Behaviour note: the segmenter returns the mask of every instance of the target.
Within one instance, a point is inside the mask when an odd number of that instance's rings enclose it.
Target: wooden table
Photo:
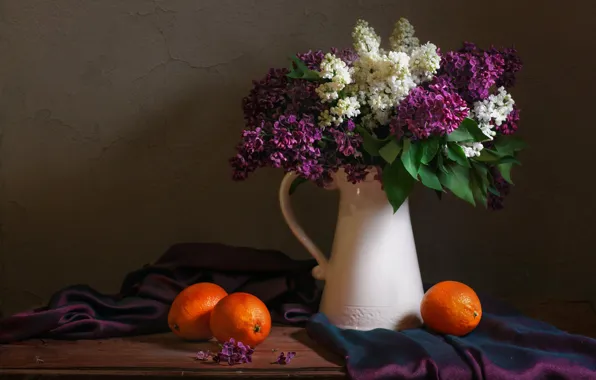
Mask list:
[[[37,339],[8,345],[0,345],[0,379],[28,379],[42,377],[84,379],[113,377],[123,379],[129,379],[142,375],[157,378],[169,378],[185,376],[200,376],[204,378],[306,378],[327,379],[344,377],[341,359],[319,349],[300,327],[274,327],[269,338],[256,349],[252,363],[239,365],[216,364],[211,361],[199,361],[194,358],[199,350],[219,351],[215,342],[192,343],[183,341],[171,333],[122,338],[99,340],[62,341]],[[273,364],[281,351],[296,351],[296,356],[288,365]]]
[[[172,334],[162,334],[103,340],[60,341],[50,340],[44,341],[37,339],[10,345],[0,345],[0,379],[26,379],[50,377],[77,379],[108,378],[131,379],[143,375],[161,379],[185,376],[200,376],[204,378],[298,378],[333,379],[346,377],[342,370],[343,360],[317,347],[302,328],[276,326],[267,340],[258,347],[253,357],[253,363],[231,366],[195,360],[195,354],[200,350],[218,351],[215,342],[197,343],[184,342]],[[520,302],[526,315],[543,320],[567,331],[596,338],[596,313],[591,304],[584,302],[561,302],[536,303]],[[298,355],[287,365],[271,364],[281,351],[295,351]]]

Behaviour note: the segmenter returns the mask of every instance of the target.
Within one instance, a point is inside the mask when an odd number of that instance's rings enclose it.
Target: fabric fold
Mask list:
[[[266,303],[275,322],[296,325],[306,325],[307,332],[317,344],[343,358],[350,378],[358,380],[403,379],[446,379],[450,380],[481,379],[496,380],[525,379],[596,379],[596,340],[566,333],[546,323],[526,317],[498,300],[479,294],[483,308],[483,317],[478,327],[466,337],[434,334],[421,327],[398,332],[381,329],[369,331],[341,330],[331,324],[325,315],[317,313],[321,293],[310,273],[316,264],[315,260],[295,261],[278,251],[235,247],[219,244],[188,243],[173,245],[157,261],[127,274],[118,294],[103,294],[86,285],[69,286],[57,292],[45,307],[25,312],[0,320],[0,343],[8,343],[32,338],[77,339],[93,339],[136,335],[169,331],[167,317],[171,302],[180,291],[191,284],[205,281],[217,283],[229,292],[243,291],[255,294]]]
[[[319,290],[309,272],[317,264],[313,260],[303,261],[293,260],[279,251],[236,247],[220,244],[198,243],[184,243],[172,246],[154,263],[129,273],[122,282],[120,291],[116,294],[103,294],[86,285],[73,285],[60,290],[52,297],[47,306],[11,316],[0,321],[0,343],[7,343],[32,338],[75,339],[92,339],[153,333],[168,331],[167,316],[171,302],[180,291],[191,284],[204,281],[217,283],[229,293],[240,291],[251,293],[263,300],[270,309],[274,323],[299,324],[306,322],[318,306]]]
[[[464,337],[435,334],[423,328],[411,329],[399,332],[383,329],[368,331],[342,330],[332,325],[326,316],[320,313],[314,315],[307,325],[307,332],[315,342],[345,359],[347,371],[351,379],[359,380],[404,379],[440,379],[459,380],[474,379],[503,380],[518,379],[522,380],[553,379],[596,379],[596,340],[584,336],[569,334],[543,322],[526,317],[512,309],[482,296],[483,316],[478,328]]]

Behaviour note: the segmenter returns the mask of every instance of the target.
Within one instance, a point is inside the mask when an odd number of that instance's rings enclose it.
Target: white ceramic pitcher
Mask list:
[[[319,263],[313,270],[313,277],[326,281],[319,309],[337,326],[346,329],[368,330],[379,328],[398,330],[415,327],[421,324],[420,303],[424,293],[421,278],[407,200],[394,214],[379,181],[374,179],[374,174],[369,174],[365,181],[355,184],[348,182],[344,170],[335,173],[332,189],[340,189],[339,213],[331,255],[329,261],[305,233],[296,220],[290,202],[289,188],[296,177],[294,173],[287,173],[281,184],[279,196],[282,213],[292,232]]]

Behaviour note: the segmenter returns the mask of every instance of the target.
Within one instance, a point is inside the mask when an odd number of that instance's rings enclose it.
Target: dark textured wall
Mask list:
[[[351,44],[351,29],[357,17],[367,18],[386,39],[396,18],[406,16],[415,26],[422,40],[430,40],[446,49],[456,48],[464,38],[483,45],[515,43],[526,63],[514,96],[522,109],[522,135],[532,146],[523,156],[523,166],[513,173],[517,184],[504,211],[492,214],[449,198],[439,203],[431,192],[419,191],[412,198],[413,219],[424,280],[459,279],[477,288],[510,298],[596,300],[595,252],[594,248],[593,145],[596,130],[592,119],[596,44],[593,31],[594,6],[588,1],[555,2],[493,1],[336,1],[54,0],[0,0],[0,195],[1,249],[0,298],[6,313],[44,303],[53,291],[70,283],[87,283],[104,291],[115,291],[124,273],[156,258],[168,245],[181,241],[213,241],[280,249],[299,259],[308,257],[285,226],[278,210],[277,187],[282,175],[279,171],[263,171],[244,183],[232,183],[227,162],[242,129],[241,98],[249,91],[251,79],[259,77],[271,66],[285,66],[293,52]],[[297,193],[296,205],[309,233],[327,250],[332,240],[337,195],[307,185]]]

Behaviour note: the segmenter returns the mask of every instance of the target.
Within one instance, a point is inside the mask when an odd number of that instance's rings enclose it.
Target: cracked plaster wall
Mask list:
[[[593,236],[595,202],[584,163],[590,163],[596,131],[583,110],[590,109],[593,97],[596,42],[590,35],[594,6],[586,0],[567,6],[555,1],[541,2],[539,12],[527,2],[504,0],[499,3],[471,1],[296,1],[36,0],[0,0],[0,300],[6,314],[44,303],[52,292],[71,283],[87,283],[103,291],[116,291],[124,274],[154,259],[171,244],[182,241],[211,241],[280,249],[297,258],[308,257],[285,226],[278,210],[276,190],[282,173],[264,170],[245,183],[232,183],[227,162],[242,129],[241,98],[248,92],[251,80],[264,74],[269,66],[287,66],[287,57],[297,51],[350,45],[350,30],[357,16],[367,18],[386,38],[396,17],[406,16],[414,23],[420,37],[450,50],[466,38],[485,45],[515,43],[527,64],[514,95],[522,108],[523,133],[531,145],[514,177],[518,183],[504,212],[491,214],[450,199],[439,203],[431,192],[417,192],[412,199],[413,219],[424,280],[459,279],[477,288],[506,297],[596,299]],[[296,206],[307,229],[325,250],[331,246],[337,195],[306,186],[296,195]]]

